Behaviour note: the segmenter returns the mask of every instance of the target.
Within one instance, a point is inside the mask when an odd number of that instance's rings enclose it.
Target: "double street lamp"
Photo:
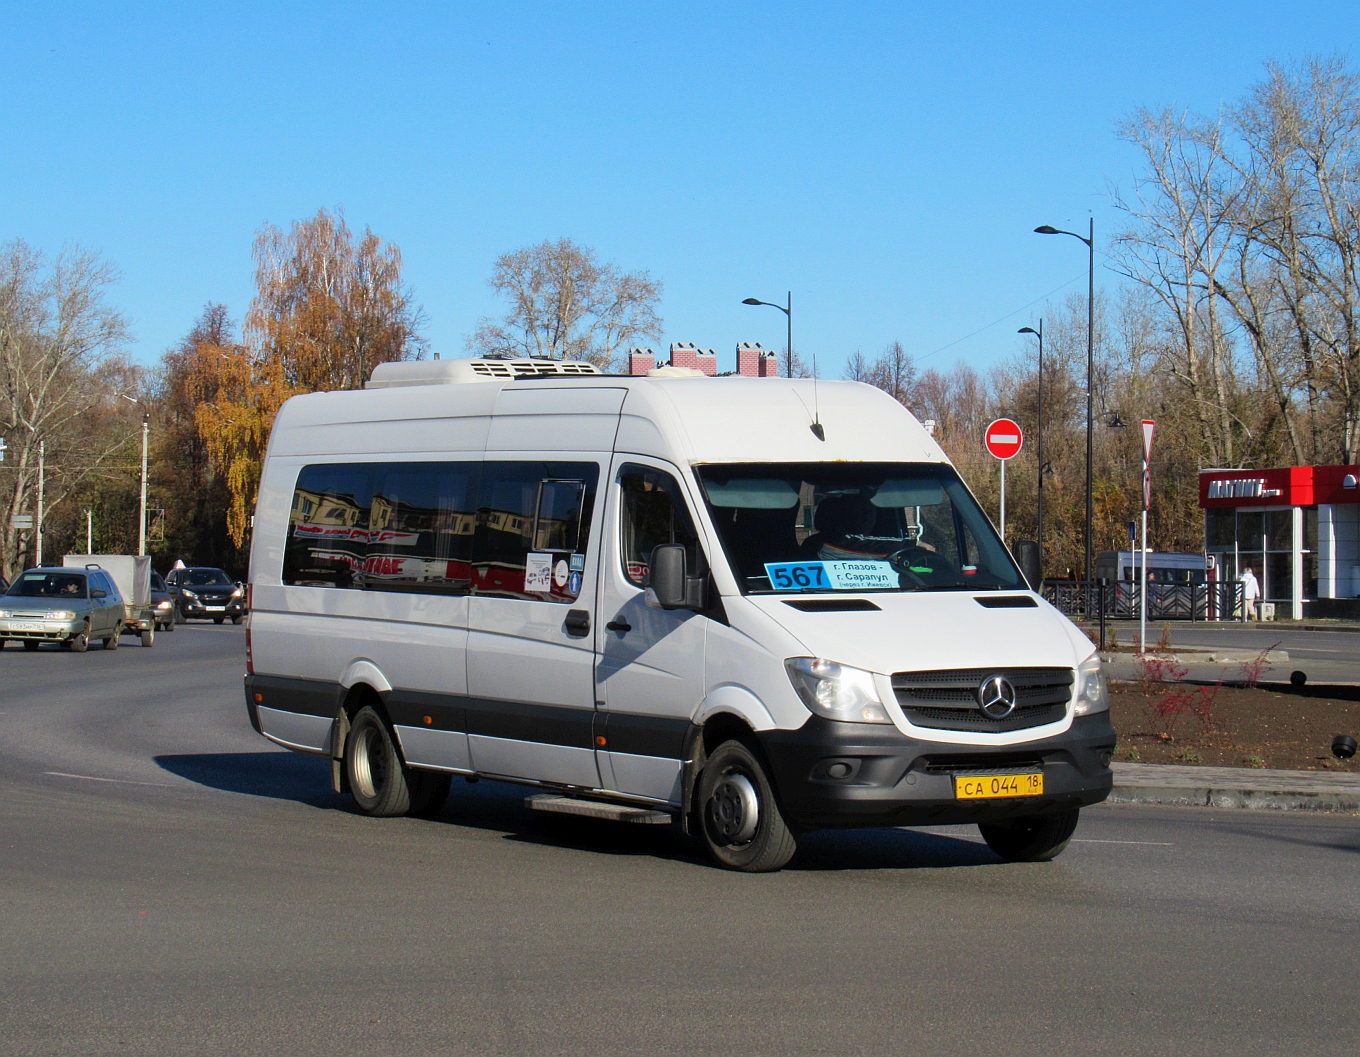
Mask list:
[[[1089,582],[1092,578],[1093,553],[1092,549],[1093,539],[1093,317],[1094,295],[1094,218],[1089,221],[1089,237],[1084,237],[1076,233],[1044,225],[1033,229],[1037,233],[1047,235],[1066,235],[1077,239],[1086,244],[1088,251],[1088,355],[1086,389],[1087,399],[1086,429],[1085,556],[1085,580]]]
[[[787,318],[786,372],[787,377],[793,378],[792,360],[793,354],[791,336],[791,290],[787,295],[788,302],[787,307],[753,298],[746,298],[741,303],[746,305],[774,307],[784,313]]]

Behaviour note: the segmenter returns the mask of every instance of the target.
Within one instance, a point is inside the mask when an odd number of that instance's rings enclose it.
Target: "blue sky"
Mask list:
[[[987,326],[1056,290],[1082,289],[1084,246],[1029,233],[1038,223],[1081,227],[1094,214],[1099,239],[1118,223],[1107,192],[1128,182],[1135,159],[1113,136],[1114,123],[1136,106],[1174,104],[1207,111],[1238,98],[1270,60],[1338,52],[1356,60],[1360,22],[1351,3],[1235,4],[533,4],[11,5],[0,31],[0,242],[19,236],[50,252],[72,243],[101,250],[123,273],[113,296],[133,325],[135,357],[148,364],[187,330],[208,300],[224,301],[239,321],[252,295],[251,238],[263,222],[286,225],[326,205],[400,246],[435,351],[455,356],[480,318],[501,310],[485,283],[497,254],[547,238],[570,237],[626,269],[647,269],[664,283],[665,338],[715,347],[726,370],[741,339],[783,346],[783,315],[738,304],[746,296],[795,301],[795,348],[833,377],[857,348],[872,356],[896,338],[928,366],[965,360],[982,368],[1022,347],[1015,333],[1043,304]]]

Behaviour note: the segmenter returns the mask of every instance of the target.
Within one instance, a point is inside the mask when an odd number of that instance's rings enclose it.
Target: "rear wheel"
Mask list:
[[[122,631],[122,624],[117,624],[113,630],[112,635],[103,639],[103,645],[106,650],[110,650],[117,649],[120,643],[120,638]]]
[[[743,742],[732,740],[720,745],[709,758],[699,779],[699,800],[704,838],[711,855],[723,866],[746,872],[766,872],[781,869],[797,851],[795,838],[782,816],[771,784],[755,754]]]
[[[419,785],[405,768],[384,722],[372,707],[366,705],[355,716],[346,739],[344,762],[350,792],[361,812],[374,817],[390,817],[403,815],[412,809],[414,787]]]
[[[154,645],[155,631],[154,626],[140,631],[140,639],[142,647],[150,647]]]
[[[979,824],[979,829],[986,842],[997,854],[1010,861],[1023,862],[1041,862],[1051,860],[1064,850],[1076,828],[1079,818],[1079,809],[1047,815],[1022,817],[1001,823]]]

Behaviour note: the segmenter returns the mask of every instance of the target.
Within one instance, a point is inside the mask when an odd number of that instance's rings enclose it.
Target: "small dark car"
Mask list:
[[[174,601],[164,579],[152,569],[150,576],[151,601],[157,631],[173,632],[177,620]]]
[[[219,625],[229,618],[235,624],[241,624],[245,615],[244,588],[231,580],[223,570],[211,567],[188,567],[173,570],[164,578],[176,605],[175,609],[181,621],[193,619],[210,619]]]

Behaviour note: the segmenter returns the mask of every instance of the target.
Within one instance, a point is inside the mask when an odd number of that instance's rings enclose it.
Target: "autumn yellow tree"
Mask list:
[[[360,388],[378,363],[420,357],[425,347],[419,332],[422,314],[402,280],[400,250],[367,230],[356,239],[341,214],[322,210],[312,218],[294,223],[287,234],[271,224],[261,229],[255,239],[256,295],[247,314],[244,343],[206,349],[196,379],[203,389],[194,419],[214,469],[223,476],[229,497],[227,524],[230,537],[238,547],[245,544],[270,430],[279,408],[291,396],[305,392]]]

